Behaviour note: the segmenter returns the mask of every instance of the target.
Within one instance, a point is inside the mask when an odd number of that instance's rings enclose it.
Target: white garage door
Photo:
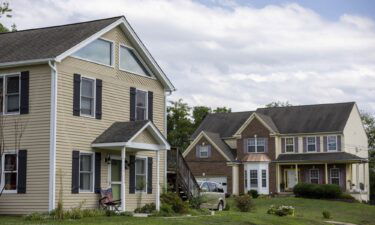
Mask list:
[[[225,193],[227,193],[227,177],[198,177],[195,179],[199,182],[200,181],[210,181],[218,183],[222,185],[224,192]]]

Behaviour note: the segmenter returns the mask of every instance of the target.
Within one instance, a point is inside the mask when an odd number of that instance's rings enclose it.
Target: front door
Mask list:
[[[113,200],[120,200],[121,198],[121,160],[116,159],[112,159],[111,162],[110,169],[111,167],[111,177],[110,184],[112,189],[113,195]]]
[[[287,170],[287,189],[293,189],[293,188],[296,184],[296,177],[295,170]]]

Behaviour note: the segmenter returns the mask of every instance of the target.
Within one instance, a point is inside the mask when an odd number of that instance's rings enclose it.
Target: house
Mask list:
[[[71,208],[83,204],[83,208],[97,208],[101,189],[112,187],[114,198],[121,200],[121,210],[130,211],[143,204],[154,203],[160,208],[160,193],[166,182],[166,155],[170,147],[166,139],[166,95],[176,90],[173,85],[156,62],[125,18],[123,16],[86,22],[6,33],[0,34],[0,68],[1,108],[1,129],[5,143],[2,159],[2,175],[0,187],[3,192],[0,198],[0,214],[19,214],[52,211],[61,200],[65,209]]]
[[[291,191],[295,184],[301,182],[323,184],[336,184],[356,198],[367,201],[369,197],[369,182],[368,149],[367,137],[355,102],[343,103],[296,106],[263,108],[259,108],[254,111],[208,114],[192,136],[192,141],[183,154],[188,164],[197,180],[211,180],[221,183],[226,191],[231,194],[240,194],[252,190],[256,190],[261,194],[272,194]]]

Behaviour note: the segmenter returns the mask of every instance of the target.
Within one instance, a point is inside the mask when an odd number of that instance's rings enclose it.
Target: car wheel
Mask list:
[[[221,201],[218,205],[218,211],[223,211],[224,205],[223,207],[223,202]]]

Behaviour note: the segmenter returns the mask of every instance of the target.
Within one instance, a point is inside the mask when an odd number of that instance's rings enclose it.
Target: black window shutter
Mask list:
[[[17,189],[17,193],[22,194],[26,193],[26,187],[27,163],[27,150],[19,150],[18,153],[18,178]]]
[[[95,193],[99,193],[100,195],[101,183],[101,154],[100,152],[96,152],[95,155]]]
[[[21,73],[21,78],[20,76],[21,82],[21,90],[20,108],[20,114],[28,114],[29,112],[29,71],[24,71],[22,72]]]
[[[153,159],[152,157],[148,157],[147,163],[148,161],[148,166],[147,169],[148,167],[147,175],[148,173],[147,180],[147,192],[148,194],[152,194],[152,179],[153,163]]]
[[[135,121],[136,107],[135,103],[136,101],[136,88],[132,87],[130,87],[130,121]]]
[[[149,91],[148,94],[148,120],[153,121],[153,92]]]
[[[73,151],[72,154],[72,188],[71,192],[74,194],[79,193],[79,155],[80,155],[79,151]]]
[[[98,79],[96,79],[96,119],[101,119],[102,117],[102,80]]]
[[[79,74],[74,74],[74,78],[73,93],[73,115],[76,116],[80,116],[80,91],[81,79],[81,75]]]
[[[130,194],[134,194],[135,192],[135,156],[130,155],[132,156],[130,156],[129,178],[129,192]]]

